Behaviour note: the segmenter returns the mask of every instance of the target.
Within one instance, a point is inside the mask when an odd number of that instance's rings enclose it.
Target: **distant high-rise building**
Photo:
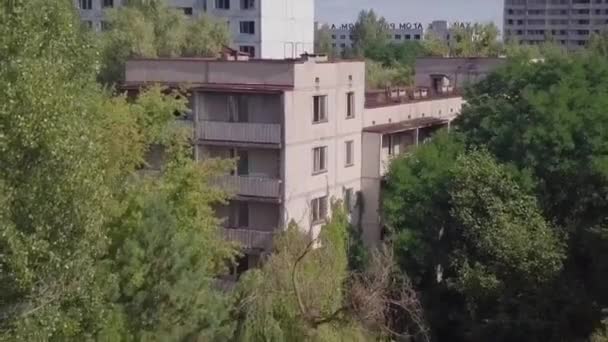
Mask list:
[[[424,31],[423,25],[420,23],[392,23],[387,25],[387,36],[388,40],[394,43],[402,43],[408,41],[419,41],[423,39]],[[355,38],[354,31],[355,24],[351,24],[329,25],[331,33],[332,45],[336,52],[341,53],[354,47]]]
[[[428,34],[432,34],[437,38],[445,41],[449,41],[450,39],[450,28],[447,21],[443,20],[436,20],[438,21],[433,21],[428,27],[427,32]]]
[[[586,45],[589,40],[591,34],[600,32],[608,27],[608,0],[505,0],[504,7],[504,35],[505,41],[514,41],[529,44],[539,44],[551,40],[570,49],[575,49]]]
[[[185,15],[195,17],[206,13],[212,17],[226,22],[229,27],[232,39],[231,48],[247,53],[256,58],[273,59],[296,58],[307,52],[312,53],[314,49],[314,0],[166,0],[171,7],[182,10]],[[79,10],[82,22],[97,31],[102,31],[108,28],[106,20],[106,10],[124,5],[125,0],[74,0],[75,4]]]

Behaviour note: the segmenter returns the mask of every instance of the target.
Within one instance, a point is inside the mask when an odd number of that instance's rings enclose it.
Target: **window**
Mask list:
[[[347,94],[347,113],[346,117],[347,119],[354,118],[355,116],[355,104],[354,97],[355,99],[354,92],[350,92],[348,93]]]
[[[230,214],[228,222],[229,228],[248,228],[249,224],[249,206],[247,202],[237,201],[231,203],[230,208],[231,213]]]
[[[340,39],[344,39],[342,40],[346,39],[346,35],[340,35]]]
[[[325,145],[324,147],[320,147],[314,148],[313,153],[313,174],[317,174],[319,173],[326,172],[327,170],[327,148]]]
[[[193,8],[191,7],[186,7],[182,8],[184,15],[188,16],[192,16],[193,14]]]
[[[105,21],[101,21],[101,29],[102,31],[106,31],[110,30],[111,27],[109,22]]]
[[[241,0],[241,9],[245,10],[254,9],[255,5],[255,0]]]
[[[332,37],[331,35],[332,39],[336,40],[335,39],[337,38],[336,35],[332,35]]]
[[[407,34],[403,37],[405,37],[405,40],[411,40],[411,35],[409,34]]]
[[[344,190],[344,202],[345,210],[350,213],[352,210],[354,206],[354,201],[353,203],[354,198],[353,197],[353,193],[354,193],[352,188],[349,188]]]
[[[382,138],[382,145],[383,149],[386,149],[389,156],[391,156],[395,153],[394,148],[393,136],[389,134],[390,135],[384,135]]]
[[[79,0],[79,5],[80,9],[85,10],[91,10],[92,8],[92,0]]]
[[[92,26],[92,21],[82,21],[82,23],[86,28],[91,29],[92,29],[93,25]]]
[[[240,24],[240,33],[243,34],[254,34],[255,32],[255,22],[253,21],[241,21]]]
[[[238,227],[241,228],[247,228],[249,225],[249,207],[247,202],[239,202],[238,211]]]
[[[240,46],[239,48],[240,52],[246,53],[249,54],[250,57],[255,57],[255,47],[253,46]]]
[[[316,198],[311,201],[311,219],[313,224],[322,222],[326,219],[328,206],[327,205],[327,196],[323,196],[325,197]]]
[[[345,167],[349,167],[354,165],[354,141],[350,140],[352,141],[346,141],[345,144]]]
[[[394,37],[395,40],[401,40],[401,36],[402,37],[400,34],[396,34]]]
[[[421,35],[420,34],[416,34],[414,37],[415,40],[420,40],[421,39]]]
[[[324,96],[314,96],[313,99],[314,104],[313,123],[327,122],[327,96],[323,95]]]
[[[237,175],[240,176],[248,176],[249,174],[249,154],[247,150],[238,150],[236,154],[238,158],[237,165]]]
[[[223,9],[227,10],[230,9],[230,0],[215,0],[215,5],[216,9]]]
[[[103,0],[102,7],[105,8],[113,8],[114,6],[114,0]]]

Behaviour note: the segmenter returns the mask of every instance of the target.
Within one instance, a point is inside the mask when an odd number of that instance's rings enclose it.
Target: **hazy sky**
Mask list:
[[[390,22],[421,22],[426,25],[434,20],[441,20],[471,22],[480,22],[494,21],[500,28],[502,24],[503,0],[316,0],[316,20],[326,23],[341,23],[354,21],[360,10],[372,8]]]

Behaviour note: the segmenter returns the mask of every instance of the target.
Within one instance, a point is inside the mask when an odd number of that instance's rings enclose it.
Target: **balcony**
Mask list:
[[[281,124],[254,123],[236,122],[201,121],[199,131],[199,139],[206,141],[241,143],[266,144],[277,145],[281,145]]]
[[[280,198],[281,182],[279,179],[241,176],[225,176],[218,179],[219,186],[226,190],[228,192],[232,194],[249,197],[274,198]]]
[[[268,250],[272,247],[272,243],[275,232],[253,230],[247,229],[235,229],[225,228],[224,231],[224,239],[228,241],[236,243],[240,245],[246,249],[255,249]]]

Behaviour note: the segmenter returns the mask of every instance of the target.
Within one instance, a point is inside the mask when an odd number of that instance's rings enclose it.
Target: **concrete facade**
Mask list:
[[[184,12],[188,16],[195,17],[205,14],[224,22],[228,25],[232,37],[231,48],[247,53],[256,58],[273,59],[296,58],[307,52],[312,53],[314,49],[314,0],[167,0],[170,6]],[[122,6],[124,0],[73,0],[79,11],[82,21],[96,31],[103,31],[106,27],[106,10]]]
[[[236,165],[231,172],[218,178],[217,184],[233,194],[232,203],[218,209],[218,214],[225,219],[225,238],[241,243],[249,256],[245,260],[251,268],[260,260],[260,255],[270,250],[274,234],[293,222],[314,239],[331,213],[332,200],[350,201],[351,222],[361,227],[365,243],[373,246],[382,240],[383,224],[381,218],[382,181],[393,158],[408,153],[416,146],[425,142],[439,129],[448,127],[461,110],[464,101],[457,90],[467,83],[453,73],[464,65],[481,72],[472,81],[481,79],[503,62],[495,59],[420,59],[417,64],[417,81],[423,88],[383,90],[365,93],[365,66],[363,61],[328,62],[326,57],[305,56],[296,60],[252,60],[248,61],[197,59],[144,59],[127,61],[125,88],[136,90],[147,84],[160,83],[171,86],[186,85],[190,87],[192,112],[190,125],[194,130],[195,158],[202,161],[211,158],[236,158]]]
[[[515,41],[527,44],[540,44],[551,38],[557,43],[569,49],[575,49],[585,46],[593,33],[598,33],[608,27],[608,0],[504,0],[504,37],[506,41]]]
[[[241,242],[253,256],[269,249],[273,232],[283,229],[293,221],[314,239],[331,213],[332,200],[343,200],[347,193],[353,195],[360,191],[361,179],[361,135],[364,120],[365,78],[364,63],[357,61],[329,62],[311,57],[297,60],[274,60],[226,61],[199,59],[146,59],[127,62],[125,87],[136,89],[145,84],[160,83],[171,85],[185,84],[190,86],[196,158],[200,160],[211,158],[237,158],[235,170],[217,180],[222,187],[233,193],[235,199],[226,207],[217,210],[225,219],[227,238]],[[324,98],[323,118],[315,121],[315,105],[318,113],[318,98]],[[315,169],[319,157],[315,151],[323,148],[323,168]],[[350,157],[347,157],[347,142],[350,147]]]

